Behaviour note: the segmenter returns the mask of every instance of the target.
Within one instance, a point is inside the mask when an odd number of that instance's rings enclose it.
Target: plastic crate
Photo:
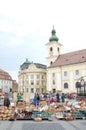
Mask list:
[[[81,119],[85,118],[84,114],[80,112],[76,112],[73,114],[73,118],[76,119]]]
[[[33,112],[32,115],[31,119],[32,118],[33,119],[37,117],[41,117],[43,119],[47,119],[51,117],[51,114],[47,112]]]

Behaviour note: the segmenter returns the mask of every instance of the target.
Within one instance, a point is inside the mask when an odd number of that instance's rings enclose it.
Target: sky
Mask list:
[[[62,54],[65,53],[83,49],[86,49],[86,0],[1,0],[0,3],[0,68],[8,72],[12,77],[14,79],[18,80],[18,73],[21,63],[22,65],[25,61],[27,57],[30,62],[45,64],[46,64],[46,43],[48,43],[51,35],[51,31],[54,25],[55,31],[56,29],[56,34],[59,39],[59,43],[63,44],[61,51]]]

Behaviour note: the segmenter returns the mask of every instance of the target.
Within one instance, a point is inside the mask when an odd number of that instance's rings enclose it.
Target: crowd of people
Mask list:
[[[57,92],[58,93],[50,93],[46,94],[48,93],[42,94],[43,93],[39,94],[41,93],[35,93],[33,97],[33,99],[31,103],[32,103],[36,106],[38,106],[40,101],[43,100],[45,100],[46,101],[48,105],[53,102],[57,102],[60,103],[60,102],[64,103],[66,98],[69,99],[74,99],[75,97],[74,96],[70,94],[66,94]],[[12,92],[8,92],[10,93],[6,93],[4,96],[4,100],[3,105],[9,107],[14,99],[13,94]],[[19,93],[16,93],[16,104],[17,106],[18,102],[22,102],[23,100],[23,95]]]
[[[45,100],[49,106],[50,103],[56,102],[61,103],[59,102],[63,103],[67,100],[65,99],[72,100],[70,99],[75,99],[76,97],[76,95],[68,94],[60,93],[56,92],[58,93],[45,94],[41,94],[35,93],[33,100],[33,102],[35,106],[39,105],[39,101],[41,100]]]

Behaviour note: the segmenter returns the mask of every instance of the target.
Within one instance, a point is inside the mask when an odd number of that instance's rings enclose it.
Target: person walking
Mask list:
[[[57,100],[57,102],[60,102],[60,98],[59,93],[56,94]]]
[[[34,105],[37,106],[37,98],[36,93],[35,93],[33,101]]]
[[[37,94],[35,93],[33,101],[34,101],[34,105],[37,106],[39,105],[39,102],[40,98],[38,92]]]
[[[65,96],[63,92],[61,97],[62,101],[63,103],[65,100]]]

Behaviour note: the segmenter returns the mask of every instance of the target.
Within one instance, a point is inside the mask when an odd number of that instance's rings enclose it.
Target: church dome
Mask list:
[[[49,39],[50,43],[52,41],[58,41],[60,39],[56,36],[56,32],[53,26],[53,30],[51,32],[52,35]]]

